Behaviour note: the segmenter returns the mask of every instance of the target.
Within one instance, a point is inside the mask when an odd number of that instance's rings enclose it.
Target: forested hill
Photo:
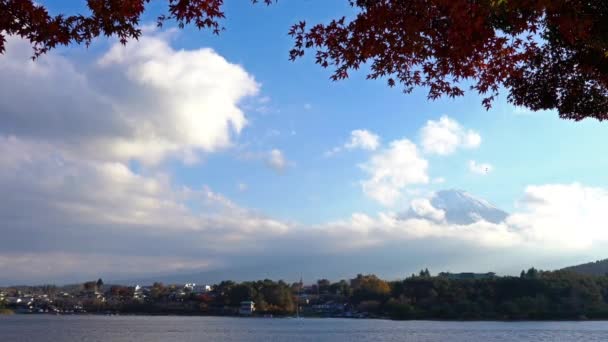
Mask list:
[[[603,259],[605,260],[600,260],[593,262],[567,267],[562,270],[564,270],[586,275],[603,276],[608,274],[608,259]]]

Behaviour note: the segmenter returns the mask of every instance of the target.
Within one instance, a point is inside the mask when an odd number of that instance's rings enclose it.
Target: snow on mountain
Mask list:
[[[496,223],[502,222],[509,214],[497,208],[485,200],[476,197],[467,192],[461,190],[451,189],[436,192],[432,198],[427,202],[433,208],[444,213],[443,217],[447,223],[464,225],[473,223],[480,220]],[[419,204],[410,208],[404,218],[409,218],[413,217],[420,218],[429,218],[426,214],[429,210],[422,211],[418,209],[421,207]]]

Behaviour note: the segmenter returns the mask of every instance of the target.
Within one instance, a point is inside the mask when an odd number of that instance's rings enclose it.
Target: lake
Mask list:
[[[608,322],[473,322],[397,321],[354,319],[269,319],[259,318],[124,316],[61,316],[39,315],[0,316],[0,341],[51,341],[55,342],[72,341],[143,341],[148,342],[171,341],[292,341],[392,341],[423,342],[440,341],[461,342],[516,341],[522,342],[537,341],[608,341]]]

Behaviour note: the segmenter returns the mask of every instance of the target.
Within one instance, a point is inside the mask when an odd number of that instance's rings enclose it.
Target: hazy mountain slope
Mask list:
[[[575,272],[581,274],[602,276],[608,274],[608,258],[603,260],[599,260],[594,262],[591,262],[574,266],[567,267],[562,269],[563,270]]]

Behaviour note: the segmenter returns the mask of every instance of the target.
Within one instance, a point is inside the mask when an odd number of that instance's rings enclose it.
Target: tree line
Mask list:
[[[290,283],[282,281],[265,280],[241,282],[223,281],[213,286],[213,290],[208,293],[187,293],[179,297],[175,295],[176,286],[166,286],[161,283],[154,283],[146,300],[134,300],[132,288],[116,286],[109,290],[114,299],[88,307],[89,311],[102,310],[112,310],[128,313],[170,313],[224,315],[236,314],[241,301],[255,301],[256,314],[293,315],[299,305],[301,313],[312,312],[305,309],[316,305],[329,303],[341,309],[335,315],[343,316],[347,313],[363,314],[367,317],[378,317],[407,320],[412,319],[499,320],[600,319],[608,319],[608,276],[589,276],[567,271],[540,271],[532,268],[515,277],[504,277],[490,276],[481,278],[465,279],[450,277],[443,273],[433,277],[427,269],[401,280],[387,281],[373,275],[358,275],[352,279],[333,282],[322,278],[311,286],[303,286],[302,282]]]

